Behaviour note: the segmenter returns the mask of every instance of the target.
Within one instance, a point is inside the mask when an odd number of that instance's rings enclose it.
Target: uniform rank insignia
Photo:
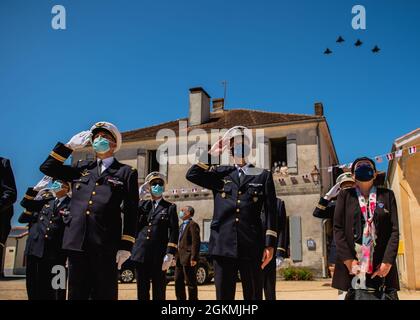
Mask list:
[[[260,187],[263,185],[260,183],[250,183],[247,185],[254,187]]]
[[[59,214],[62,216],[68,216],[70,212],[71,211],[63,209],[59,211]]]
[[[86,176],[90,174],[90,173],[86,168],[81,174],[82,176]]]
[[[107,181],[115,186],[119,185],[123,185],[124,183],[118,180],[113,179],[109,178],[108,179]]]

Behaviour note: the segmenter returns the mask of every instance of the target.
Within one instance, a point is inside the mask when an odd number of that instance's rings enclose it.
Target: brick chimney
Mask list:
[[[213,112],[223,112],[224,110],[224,98],[215,98],[212,100],[213,106]]]
[[[189,119],[188,124],[191,126],[195,125],[199,125],[209,121],[210,117],[210,102],[211,96],[201,87],[190,88],[189,99]]]
[[[318,116],[324,116],[324,108],[322,103],[320,102],[316,102],[314,105],[315,115]]]

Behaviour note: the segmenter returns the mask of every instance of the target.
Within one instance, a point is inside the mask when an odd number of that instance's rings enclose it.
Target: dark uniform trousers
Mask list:
[[[242,283],[243,295],[244,300],[262,300],[262,281],[261,260],[253,259],[254,260],[231,258],[218,256],[214,256],[213,260],[215,276],[216,294],[217,300],[235,300],[236,283],[238,278],[238,272],[239,270],[240,278]]]
[[[287,227],[286,220],[287,218],[285,204],[282,200],[278,198],[276,204],[278,217],[277,222],[277,232],[278,236],[277,241],[277,253],[270,262],[263,270],[263,289],[265,300],[276,300],[276,280],[277,274],[276,261],[276,257],[280,257],[285,258],[288,245],[287,240]],[[262,214],[262,220],[265,225],[265,216],[266,215]]]
[[[183,266],[180,262],[178,257],[175,272],[175,289],[177,300],[187,300],[185,286],[186,283],[188,290],[188,296],[189,300],[198,300],[197,277],[196,278],[197,269],[197,265],[193,267],[191,266]]]
[[[213,257],[215,272],[216,295],[218,300],[233,300],[235,296],[236,282],[239,270],[245,300],[262,300],[262,275],[261,266],[264,247],[275,247],[277,243],[277,231],[276,198],[274,184],[271,172],[249,165],[240,177],[238,170],[235,166],[223,166],[211,167],[207,165],[203,161],[207,154],[203,154],[200,158],[200,162],[190,168],[186,175],[187,180],[213,191],[214,201],[214,212],[210,229],[209,252]],[[263,225],[260,216],[264,206],[265,222]]]
[[[158,264],[142,263],[138,263],[136,268],[137,276],[137,286],[138,300],[150,300],[150,287],[152,282],[152,294],[153,300],[166,300],[166,272],[162,271],[162,263]]]
[[[276,259],[274,256],[273,258],[268,265],[264,268],[263,273],[263,282],[264,294],[265,300],[276,300],[276,278],[277,274],[276,269]]]
[[[86,300],[90,299],[95,300],[118,300],[118,273],[117,266],[115,263],[116,253],[95,253],[94,251],[84,252],[77,252],[73,251],[69,253],[69,300]]]
[[[58,265],[65,266],[65,259],[58,260],[60,259],[41,258],[31,255],[26,256],[27,261],[26,272],[26,286],[27,288],[28,300],[66,300],[66,289],[58,289],[54,290],[52,286],[52,281],[55,274],[51,273],[54,266]]]
[[[138,190],[138,177],[137,170],[121,163],[115,159],[106,170],[102,171],[97,161],[82,160],[71,166],[63,164],[73,151],[59,142],[40,167],[41,172],[56,179],[60,179],[71,183],[72,189],[71,209],[69,214],[63,218],[65,227],[63,239],[63,248],[69,253],[69,300],[91,299],[110,300],[117,300],[118,277],[116,259],[116,254],[118,250],[130,251],[135,240],[136,228],[138,213],[137,208],[139,199]]]
[[[26,283],[28,298],[30,300],[65,300],[66,296],[66,289],[54,289],[52,281],[57,274],[52,273],[54,266],[65,266],[66,258],[65,252],[61,248],[64,228],[63,219],[69,212],[70,204],[70,198],[66,197],[61,202],[49,193],[45,193],[40,199],[36,199],[38,192],[29,187],[25,195],[20,204],[25,210],[20,216],[18,220],[21,223],[29,223],[29,234],[26,242],[25,255],[27,260],[26,275]],[[65,288],[65,283],[60,284]]]
[[[152,290],[153,300],[165,300],[166,296],[166,274],[162,269],[162,265],[165,254],[170,254],[175,255],[177,248],[177,241],[179,233],[178,218],[176,209],[176,205],[169,202],[162,198],[156,207],[152,200],[146,200],[140,201],[138,207],[139,213],[139,217],[137,229],[139,232],[135,243],[132,250],[132,254],[130,259],[136,263],[138,298],[140,300],[150,300],[150,282],[152,282]]]
[[[4,158],[0,157],[0,277],[3,263],[2,261],[3,257],[4,247],[6,243],[11,227],[11,219],[13,215],[13,205],[16,200],[17,196],[17,192],[13,172],[9,160]]]

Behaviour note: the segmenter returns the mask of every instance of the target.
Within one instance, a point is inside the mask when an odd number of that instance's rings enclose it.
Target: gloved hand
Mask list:
[[[131,255],[132,254],[128,251],[124,250],[118,250],[117,253],[116,258],[116,262],[118,266],[117,265],[118,270],[121,270],[121,268],[125,261],[128,260]]]
[[[92,135],[91,131],[83,131],[73,136],[70,140],[66,145],[70,148],[74,150],[77,150],[82,148],[86,146],[90,141]]]
[[[148,194],[150,191],[150,187],[149,183],[146,183],[142,184],[139,188],[139,196],[141,200],[146,194]]]
[[[339,184],[338,183],[332,187],[327,193],[324,197],[325,199],[329,201],[334,198],[338,195],[341,189]]]
[[[276,270],[279,270],[282,265],[284,261],[284,258],[282,257],[277,257],[276,260]]]
[[[39,191],[38,192],[34,200],[39,200],[43,199],[43,195],[46,193],[52,194],[53,197],[57,196],[56,195],[54,191],[49,189],[50,188],[44,188]]]
[[[163,260],[162,269],[162,271],[164,271],[168,270],[171,265],[172,261],[174,256],[171,254],[166,254]]]
[[[52,180],[52,178],[48,176],[45,175],[34,187],[33,189],[36,191],[39,191],[45,188]]]

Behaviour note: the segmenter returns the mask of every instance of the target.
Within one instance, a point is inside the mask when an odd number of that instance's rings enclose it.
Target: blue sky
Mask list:
[[[222,80],[228,80],[227,108],[248,108],[278,112],[313,114],[313,102],[323,102],[340,160],[345,163],[361,155],[372,156],[390,151],[393,140],[419,126],[420,75],[420,1],[322,1],[302,0],[290,1],[198,0],[174,1],[170,0],[140,1],[117,0],[101,1],[63,0],[57,1],[23,0],[1,0],[0,5],[0,95],[1,125],[0,156],[11,158],[21,198],[27,186],[35,184],[41,176],[38,167],[58,139],[65,142],[75,133],[88,128],[94,121],[105,120],[113,122],[123,131],[188,116],[188,87],[203,86],[213,98],[223,96]],[[367,30],[354,31],[351,27],[351,8],[356,4],[365,5],[367,12]],[[51,28],[51,8],[56,4],[64,5],[67,11],[67,30],[57,31]],[[371,54],[370,49],[376,44],[383,48],[379,55]],[[341,47],[334,44],[339,34],[347,40]],[[359,37],[365,44],[357,50],[352,45]],[[328,47],[335,53],[328,57],[321,53]],[[15,216],[21,212],[17,206]]]

